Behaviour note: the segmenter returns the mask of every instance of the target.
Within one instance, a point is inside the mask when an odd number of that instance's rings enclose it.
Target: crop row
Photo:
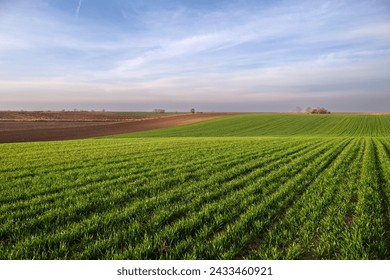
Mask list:
[[[201,122],[185,126],[181,126],[150,131],[113,136],[108,136],[112,138],[143,137],[256,137],[260,136],[287,137],[297,136],[298,137],[371,137],[386,137],[390,136],[390,115],[333,114],[327,115],[285,114],[244,114]]]
[[[228,138],[112,139],[0,145],[0,259],[219,259],[252,258],[279,259],[328,258],[389,258],[390,143],[387,138],[374,139],[330,138],[242,138]]]

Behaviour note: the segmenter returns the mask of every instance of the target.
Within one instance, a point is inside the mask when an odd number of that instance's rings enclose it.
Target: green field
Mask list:
[[[247,114],[216,119],[206,122],[195,123],[184,127],[183,126],[117,136],[115,137],[212,137],[223,137],[266,136],[289,137],[293,136],[316,137],[328,137],[332,136],[337,137],[390,137],[390,115],[372,115],[344,114],[322,115],[290,114]]]
[[[9,144],[0,144],[0,259],[390,259],[390,115],[297,115],[262,114],[232,116],[179,127],[105,138],[73,141]]]

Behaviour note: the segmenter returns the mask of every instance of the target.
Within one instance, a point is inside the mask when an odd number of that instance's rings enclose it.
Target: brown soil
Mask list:
[[[0,121],[69,121],[73,122],[77,121],[84,122],[92,122],[121,121],[142,119],[149,118],[157,118],[172,115],[174,114],[140,113],[127,113],[99,112],[86,112],[81,111],[77,112],[69,111],[0,111]]]
[[[0,112],[0,143],[41,141],[64,140],[78,139],[118,134],[120,134],[162,128],[192,123],[224,116],[229,114],[225,113],[178,114],[142,114],[130,115],[111,113],[68,112]]]

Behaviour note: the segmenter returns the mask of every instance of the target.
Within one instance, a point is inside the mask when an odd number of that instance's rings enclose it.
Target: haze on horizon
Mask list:
[[[291,111],[296,106],[323,106],[331,111],[356,112],[388,112],[390,103],[390,2],[385,0],[346,1],[329,1],[289,0],[283,1],[257,0],[168,0],[164,1],[140,0],[127,1],[123,0],[0,0],[0,110],[19,110],[104,109],[114,111],[147,111],[161,107],[171,111],[187,111],[193,107],[201,111]]]

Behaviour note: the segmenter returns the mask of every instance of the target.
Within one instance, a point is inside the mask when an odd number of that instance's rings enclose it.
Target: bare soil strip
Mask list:
[[[29,120],[23,119],[7,119],[0,120],[0,143],[27,142],[42,141],[66,140],[87,138],[134,132],[163,128],[187,124],[229,115],[228,113],[203,113],[201,114],[176,114],[160,116],[156,117],[148,116],[141,118],[138,117],[134,118],[128,117],[117,121],[116,116],[103,120],[94,118],[90,118],[83,116],[81,121],[79,116],[74,121],[55,118],[53,119],[44,119],[38,120],[33,117]]]

